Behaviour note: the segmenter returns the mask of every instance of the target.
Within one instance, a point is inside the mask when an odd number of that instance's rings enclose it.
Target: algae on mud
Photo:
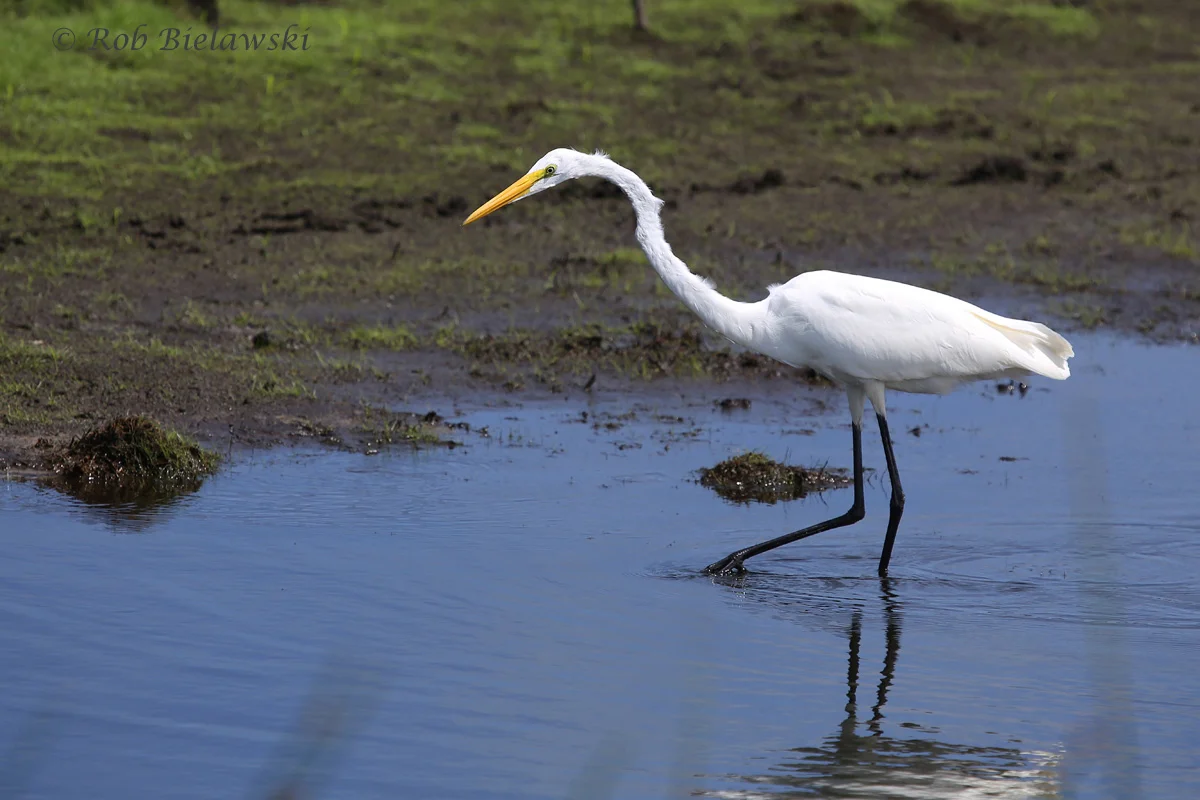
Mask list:
[[[678,338],[660,345],[599,351],[597,372],[610,385],[764,375],[776,365],[742,366],[741,355],[696,326],[632,247],[631,213],[618,190],[583,184],[548,193],[466,233],[458,226],[468,210],[552,147],[604,148],[644,177],[668,204],[665,226],[677,253],[729,295],[749,299],[802,270],[829,267],[907,280],[970,298],[983,295],[1065,328],[1107,327],[1167,338],[1193,338],[1200,325],[1200,250],[1193,227],[1200,208],[1195,8],[1161,0],[1076,7],[1047,2],[660,0],[649,9],[653,36],[631,33],[628,6],[568,0],[455,4],[418,0],[395,7],[357,0],[296,7],[242,0],[221,3],[223,29],[266,33],[300,20],[311,29],[309,52],[53,51],[51,33],[145,22],[150,30],[196,23],[177,7],[138,0],[44,1],[4,13],[7,43],[0,53],[0,377],[0,457],[12,456],[39,436],[74,436],[94,420],[135,410],[201,432],[279,438],[299,416],[344,438],[362,426],[363,406],[448,391],[565,391],[592,372],[577,344],[596,332],[656,327]]]
[[[747,452],[727,459],[710,468],[701,468],[699,483],[731,502],[738,503],[760,502],[769,504],[802,498],[810,494],[853,485],[853,481],[844,469],[822,467],[810,469],[779,463],[758,452]]]

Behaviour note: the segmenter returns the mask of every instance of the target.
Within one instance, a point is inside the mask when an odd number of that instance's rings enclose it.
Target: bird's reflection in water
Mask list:
[[[767,774],[735,776],[752,787],[695,792],[699,796],[730,798],[785,798],[789,797],[962,799],[983,798],[1057,798],[1062,796],[1056,766],[1059,756],[1049,753],[1030,753],[1014,748],[979,746],[940,742],[926,735],[904,736],[901,731],[923,732],[887,722],[884,712],[888,694],[895,680],[901,641],[901,607],[890,580],[880,579],[885,624],[886,654],[873,699],[860,698],[859,683],[863,619],[862,607],[853,610],[848,629],[849,648],[846,717],[837,730],[816,747],[795,747]],[[869,714],[863,707],[870,701]]]

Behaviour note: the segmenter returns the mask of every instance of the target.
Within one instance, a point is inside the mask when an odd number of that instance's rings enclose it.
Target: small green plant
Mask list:
[[[384,445],[405,444],[417,447],[432,445],[454,447],[461,444],[447,437],[448,429],[439,415],[434,412],[422,415],[405,412],[393,412],[368,405],[363,408],[360,430],[365,434],[370,445]]]
[[[1121,239],[1124,244],[1136,245],[1159,251],[1170,257],[1185,260],[1200,260],[1200,248],[1192,237],[1190,226],[1185,223],[1178,226],[1128,226],[1121,230]]]
[[[402,325],[385,326],[381,325],[361,326],[350,329],[341,339],[347,346],[358,349],[369,349],[406,350],[417,346],[419,342],[418,338],[406,327]]]

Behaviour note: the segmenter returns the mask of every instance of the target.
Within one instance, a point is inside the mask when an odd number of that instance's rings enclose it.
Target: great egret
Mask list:
[[[707,325],[732,342],[792,366],[812,368],[846,390],[852,422],[854,501],[850,510],[840,516],[737,551],[705,568],[710,575],[743,572],[746,559],[813,535],[860,521],[865,515],[861,436],[865,398],[870,400],[878,422],[891,485],[890,514],[877,573],[886,575],[905,501],[886,418],[885,390],[942,395],[970,381],[1039,375],[1062,381],[1070,375],[1067,360],[1075,354],[1066,339],[1043,324],[1002,317],[950,296],[897,282],[830,271],[805,272],[784,284],[768,286],[768,297],[756,302],[738,302],[719,293],[709,280],[696,275],[674,254],[664,236],[660,216],[662,202],[636,174],[598,151],[594,155],[563,148],[550,151],[525,175],[477,209],[463,222],[464,226],[510,204],[574,178],[601,177],[621,188],[633,205],[637,219],[636,238],[664,283]]]

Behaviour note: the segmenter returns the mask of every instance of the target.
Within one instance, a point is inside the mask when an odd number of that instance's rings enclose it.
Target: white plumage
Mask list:
[[[1069,378],[1068,360],[1074,353],[1066,339],[1043,324],[1003,317],[956,298],[903,283],[831,271],[806,272],[781,285],[768,286],[768,297],[756,302],[738,302],[719,293],[709,281],[692,273],[673,253],[663,234],[660,215],[662,203],[638,176],[599,152],[590,155],[565,148],[549,152],[523,177],[475,211],[465,225],[519,200],[573,178],[592,176],[607,179],[622,189],[631,201],[637,218],[636,236],[650,262],[667,286],[710,327],[737,344],[792,366],[812,368],[843,387],[848,395],[853,431],[855,490],[854,506],[844,515],[733,553],[706,568],[711,573],[742,571],[745,559],[796,540],[861,520],[865,514],[860,433],[865,399],[869,399],[878,419],[892,486],[891,512],[878,574],[886,574],[904,502],[886,419],[885,390],[942,395],[965,383],[986,379],[1015,378],[1035,374],[1058,380]]]
[[[885,388],[909,392],[943,394],[968,381],[1019,376],[1035,373],[1060,380],[1070,376],[1066,360],[1074,354],[1068,342],[1044,325],[1002,317],[947,295],[893,281],[828,271],[801,274],[784,285],[771,287],[765,310],[767,324],[761,352],[796,367],[809,366],[840,383],[882,383]]]

